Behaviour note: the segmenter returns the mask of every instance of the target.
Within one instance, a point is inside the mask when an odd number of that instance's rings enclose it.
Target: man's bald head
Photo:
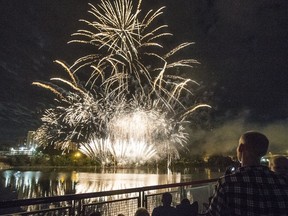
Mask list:
[[[259,132],[253,131],[249,131],[245,133],[240,137],[240,143],[245,145],[245,147],[249,152],[257,157],[262,157],[266,154],[268,150],[269,142],[268,138],[263,134]]]

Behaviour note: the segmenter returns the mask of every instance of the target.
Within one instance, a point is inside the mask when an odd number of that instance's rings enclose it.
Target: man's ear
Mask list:
[[[243,144],[239,144],[238,150],[239,152],[243,152],[243,151],[245,147],[245,145]]]

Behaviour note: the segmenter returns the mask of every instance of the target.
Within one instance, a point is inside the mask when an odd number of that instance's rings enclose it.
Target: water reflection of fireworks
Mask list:
[[[78,58],[70,67],[62,62],[55,61],[67,71],[68,79],[52,78],[50,82],[34,82],[34,84],[52,91],[56,96],[57,106],[46,110],[42,118],[43,124],[37,131],[36,136],[40,143],[45,146],[50,144],[65,149],[74,144],[78,145],[83,153],[102,162],[103,164],[112,162],[120,164],[133,163],[143,163],[150,159],[160,157],[164,155],[177,156],[177,145],[183,145],[187,138],[183,124],[187,121],[187,117],[196,109],[200,107],[210,107],[206,105],[189,103],[193,97],[190,89],[192,85],[198,85],[195,81],[174,75],[172,69],[184,67],[189,67],[198,62],[193,59],[172,60],[174,54],[193,43],[183,43],[166,53],[160,43],[161,38],[172,35],[166,31],[167,25],[155,25],[155,21],[163,12],[163,8],[149,12],[143,16],[140,10],[141,1],[138,2],[137,7],[133,7],[132,0],[118,0],[111,2],[105,0],[96,7],[90,4],[91,8],[89,12],[93,17],[95,21],[82,20],[88,27],[84,30],[80,30],[71,36],[75,37],[70,43],[79,43],[92,45],[96,48],[97,54],[91,54]],[[84,87],[76,75],[84,71],[90,71]]]

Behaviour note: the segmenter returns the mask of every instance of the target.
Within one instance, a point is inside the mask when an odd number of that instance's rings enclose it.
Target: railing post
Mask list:
[[[75,200],[77,199],[71,201],[71,214],[69,215],[74,216],[79,216],[83,215],[82,210],[82,204],[81,199],[79,200]]]
[[[145,194],[143,190],[141,190],[140,192],[139,190],[138,203],[138,209],[139,207],[143,207],[147,208],[147,203],[145,198]]]
[[[138,208],[141,207],[142,202],[141,198],[142,200],[142,195],[141,191],[139,191],[138,200]]]
[[[145,191],[142,191],[142,207],[145,207],[147,210],[147,200],[145,195]]]
[[[72,210],[71,215],[74,216],[75,216],[76,208],[76,200],[72,200],[71,207],[72,205]]]
[[[144,206],[147,210],[148,206],[148,202],[147,195],[146,197],[144,193]]]
[[[84,215],[84,212],[82,212],[83,208],[82,207],[82,200],[80,200],[82,199],[78,200],[77,204],[78,203],[77,211],[77,215],[82,216],[80,215]]]

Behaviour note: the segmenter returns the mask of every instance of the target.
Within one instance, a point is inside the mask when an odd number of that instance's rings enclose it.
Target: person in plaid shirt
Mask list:
[[[260,165],[261,158],[267,153],[269,141],[265,135],[261,133],[253,131],[245,132],[240,138],[237,150],[237,157],[242,166],[232,174],[223,176],[219,180],[215,193],[212,198],[208,209],[206,215],[218,216],[219,215],[223,216],[228,215],[235,216],[239,215],[244,216],[284,216],[288,216],[288,183],[286,179],[269,170],[267,166]]]

